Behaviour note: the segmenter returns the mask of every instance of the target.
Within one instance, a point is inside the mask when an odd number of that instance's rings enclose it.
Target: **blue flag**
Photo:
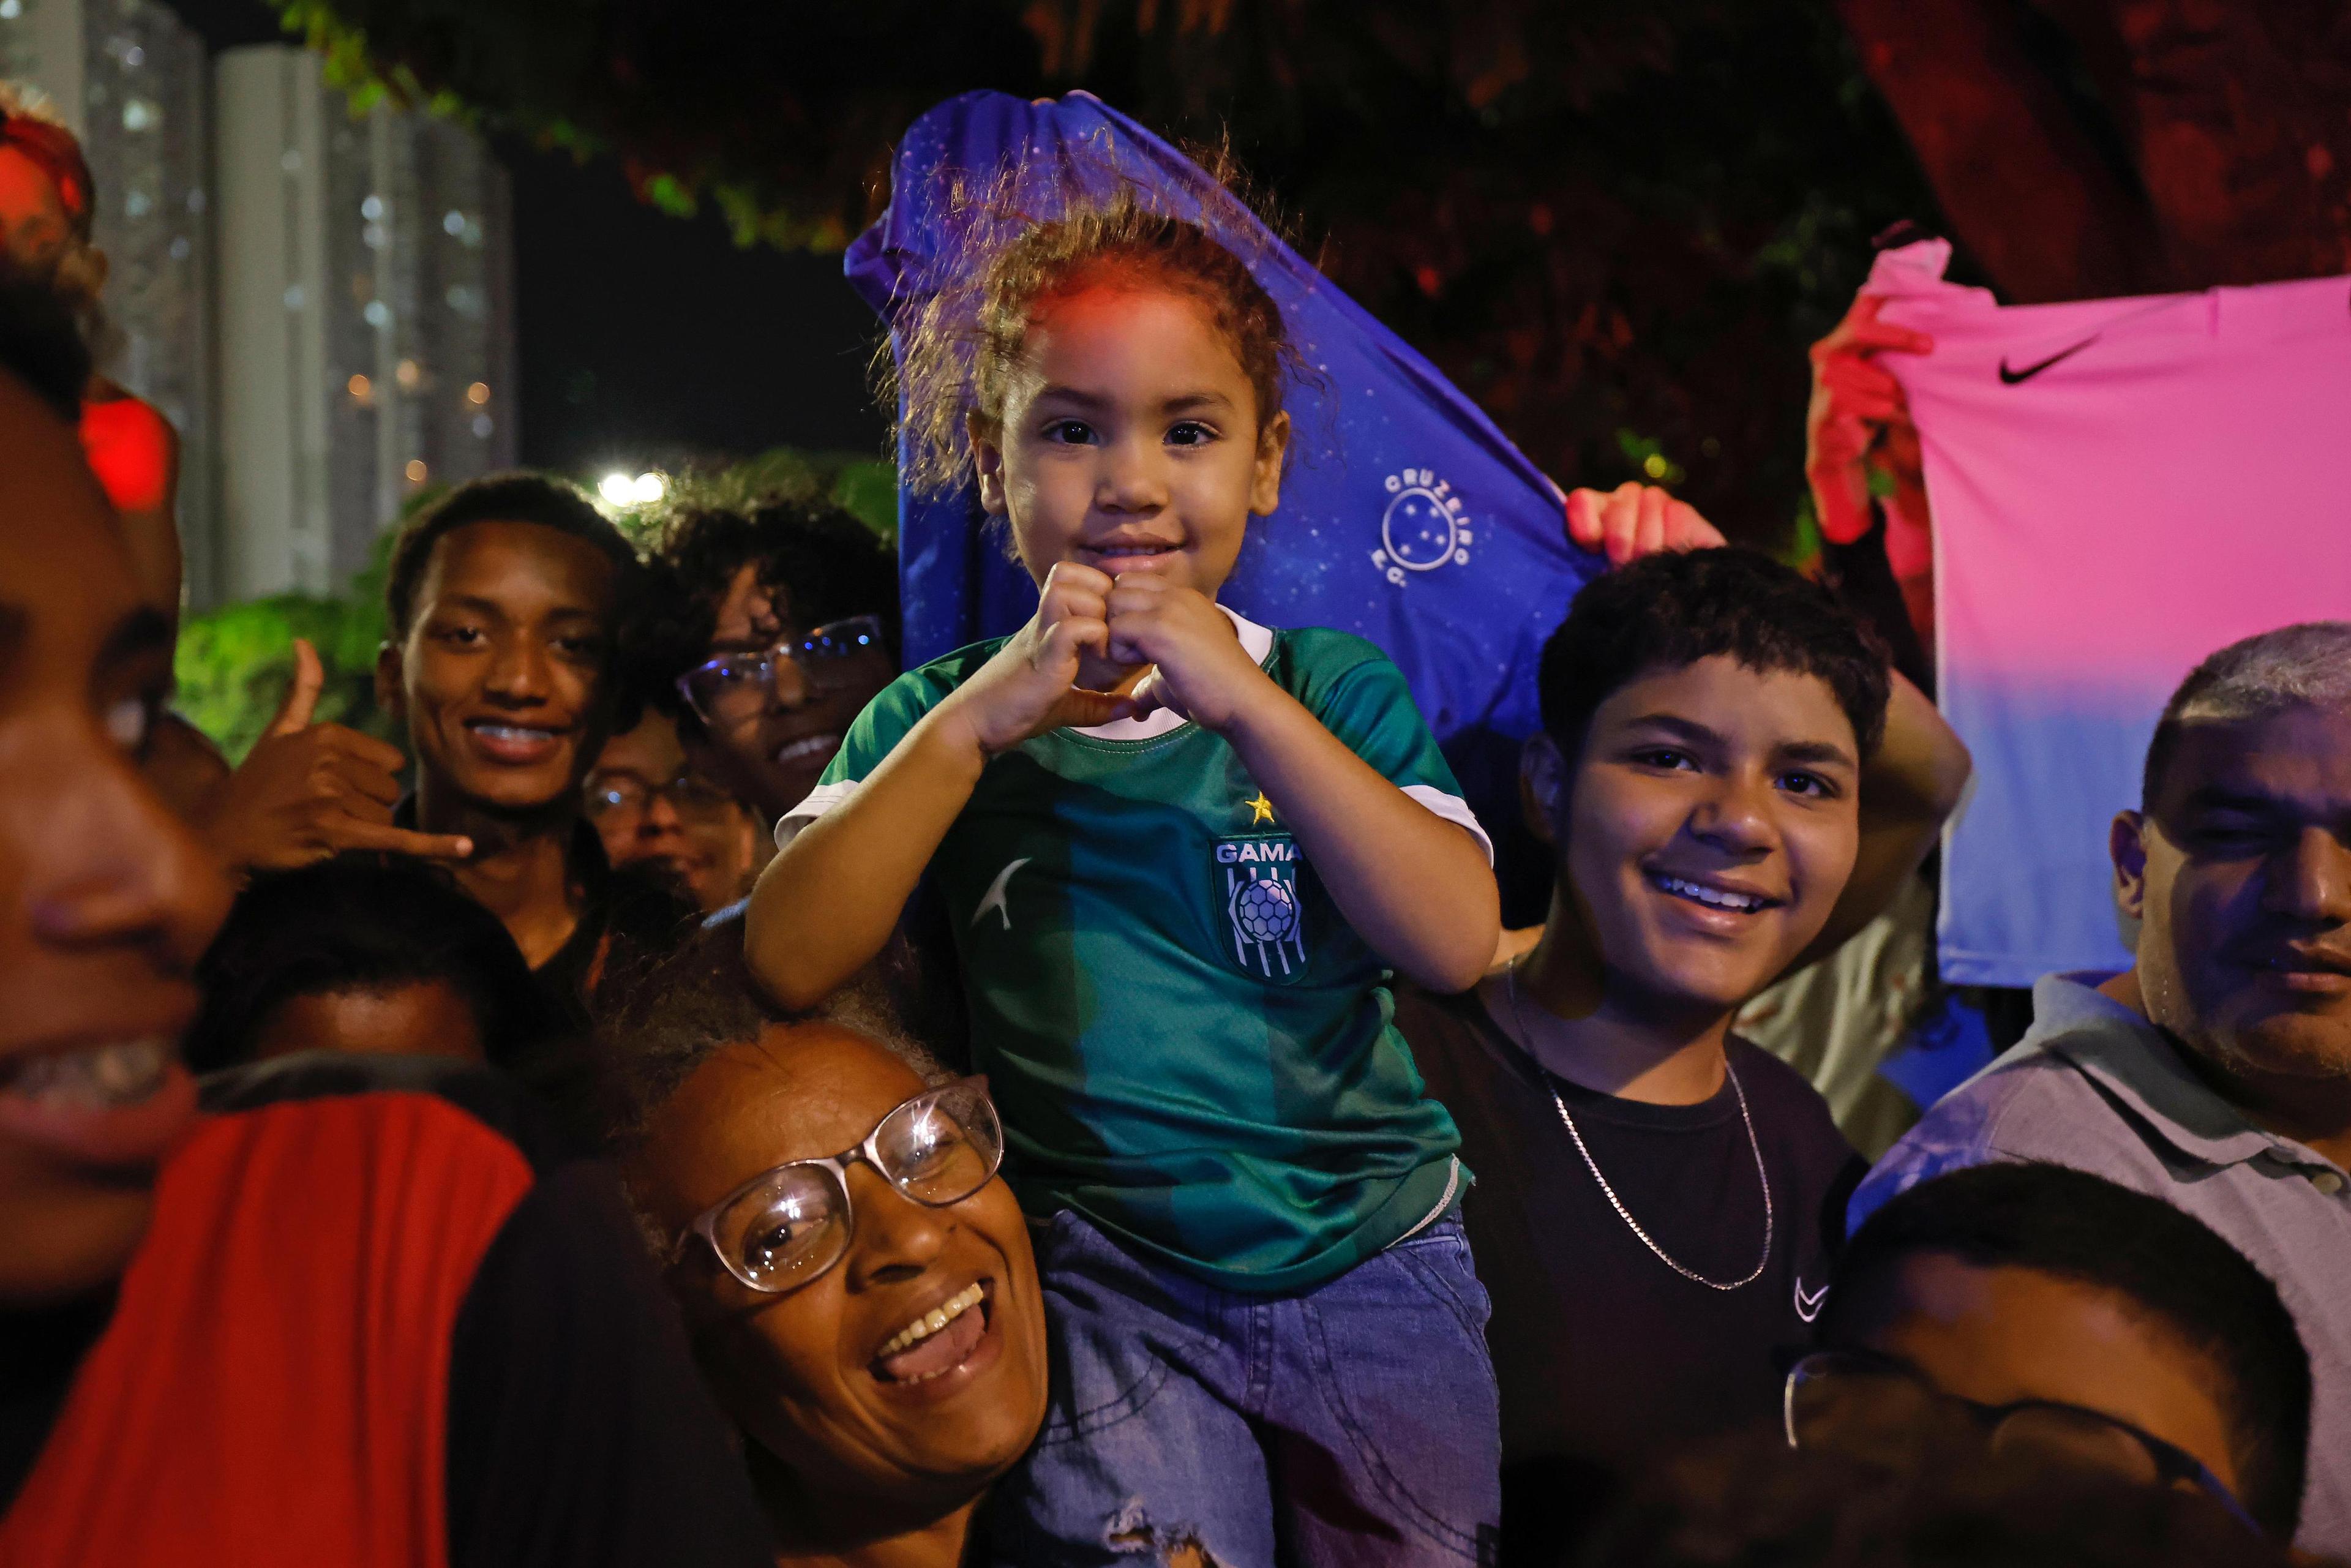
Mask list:
[[[1102,194],[1121,180],[1138,189],[1146,205],[1200,223],[1247,261],[1275,301],[1313,381],[1285,394],[1295,431],[1277,514],[1256,521],[1220,600],[1267,626],[1341,628],[1375,643],[1399,664],[1431,726],[1489,813],[1515,771],[1517,744],[1539,726],[1535,674],[1541,647],[1579,586],[1604,565],[1565,538],[1562,493],[1430,363],[1336,288],[1183,153],[1087,93],[1036,101],[980,90],[943,102],[911,126],[896,152],[890,208],[849,250],[846,274],[865,299],[893,325],[925,302],[967,249],[958,189],[1017,181],[1019,208],[1044,218],[1071,192]],[[916,665],[973,640],[1015,632],[1036,610],[1035,585],[983,523],[976,491],[935,498],[901,490],[900,540],[906,663]]]

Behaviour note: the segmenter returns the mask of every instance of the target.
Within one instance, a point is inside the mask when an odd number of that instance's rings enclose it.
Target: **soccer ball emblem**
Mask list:
[[[1234,888],[1229,913],[1235,927],[1246,939],[1261,944],[1272,944],[1289,940],[1298,929],[1299,916],[1295,895],[1290,884],[1271,877],[1240,882]]]

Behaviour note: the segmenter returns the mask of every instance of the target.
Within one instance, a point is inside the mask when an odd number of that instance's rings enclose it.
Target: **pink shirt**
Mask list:
[[[2144,748],[2169,692],[2205,654],[2250,633],[2300,621],[2351,618],[2351,277],[2194,293],[2004,308],[1986,291],[1944,281],[1949,244],[1928,240],[1880,255],[1864,292],[1890,297],[1883,318],[1933,335],[1931,355],[1885,354],[1881,361],[1904,384],[1920,433],[1934,532],[1939,704],[1975,757],[1975,785],[1948,834],[1939,936],[1943,976],[1954,983],[2022,986],[2053,970],[2125,967],[2105,845],[2114,812],[2137,804]]]

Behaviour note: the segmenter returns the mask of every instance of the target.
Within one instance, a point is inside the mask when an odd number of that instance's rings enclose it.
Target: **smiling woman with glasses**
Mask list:
[[[846,1182],[851,1170],[861,1164],[881,1176],[898,1194],[927,1207],[946,1208],[970,1197],[996,1176],[1004,1152],[1002,1130],[982,1077],[961,1079],[909,1097],[890,1111],[860,1143],[831,1156],[789,1161],[757,1176],[689,1221],[672,1253],[673,1266],[695,1241],[705,1242],[729,1273],[753,1291],[777,1295],[808,1285],[839,1263],[850,1249],[854,1232],[854,1205]],[[969,1336],[986,1332],[974,1324]]]
[[[1854,1235],[1839,1260],[1817,1328],[1820,1350],[1797,1361],[1785,1384],[1783,1416],[1790,1443],[1850,1453],[1898,1450],[1940,1429],[1973,1426],[1996,1452],[2147,1487],[2202,1492],[2276,1541],[2293,1539],[2303,1499],[2311,1406],[2310,1364],[2294,1322],[2271,1282],[2216,1234],[2169,1204],[2093,1176],[2051,1165],[2001,1162],[1931,1178],[1890,1201]]]
[[[990,1487],[1035,1438],[1044,1416],[1046,1353],[1042,1300],[1026,1225],[999,1173],[1004,1137],[984,1080],[949,1075],[904,1034],[902,999],[922,1000],[924,983],[911,960],[877,969],[807,1015],[778,1015],[753,992],[741,967],[741,921],[720,920],[632,991],[605,1029],[619,1113],[613,1134],[632,1197],[685,1316],[714,1394],[745,1435],[747,1464],[779,1537],[779,1563],[887,1562],[941,1568],[973,1560],[975,1519]]]

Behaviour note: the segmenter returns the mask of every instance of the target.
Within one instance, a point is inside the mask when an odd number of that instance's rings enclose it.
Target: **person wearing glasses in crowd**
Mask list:
[[[1973,1425],[2000,1450],[2051,1466],[2086,1469],[2137,1484],[2199,1490],[2277,1542],[2294,1537],[2310,1453],[2311,1363],[2274,1284],[2204,1224],[2166,1202],[2064,1166],[2021,1162],[1981,1166],[1928,1180],[1887,1202],[1852,1237],[1834,1270],[1814,1351],[1796,1363],[1784,1386],[1783,1417],[1791,1444],[1870,1454],[1927,1437],[1939,1426]]]
[[[778,1563],[951,1568],[975,1559],[985,1533],[976,1523],[990,1489],[1031,1444],[1046,1415],[1047,1342],[1041,1292],[1023,1214],[998,1173],[1004,1137],[983,1079],[949,1076],[925,1047],[935,1030],[908,1030],[904,1005],[924,996],[912,972],[885,959],[814,1009],[790,1015],[768,1004],[745,970],[740,917],[716,922],[631,991],[604,1024],[618,1112],[612,1137],[633,1202],[682,1306],[709,1385],[744,1435],[743,1455],[779,1544]]]
[[[2049,1160],[2092,1172],[2182,1207],[2246,1255],[2275,1282],[2310,1352],[2314,1388],[2311,1467],[2297,1546],[2338,1557],[2351,1552],[2351,621],[2277,627],[2220,648],[2188,674],[2167,704],[2147,744],[2138,809],[2118,812],[2109,840],[2118,908],[2137,925],[2133,966],[2116,975],[2047,975],[2034,987],[2032,1029],[1991,1067],[1944,1098],[1873,1170],[1852,1204],[1855,1225],[1906,1187],[1941,1172],[2001,1160]]]
[[[675,718],[680,743],[694,769],[752,808],[768,830],[809,797],[858,713],[898,674],[897,570],[892,549],[853,515],[827,503],[772,499],[742,507],[686,503],[667,519],[653,563],[658,570],[653,612],[646,617],[650,703]]]
[[[685,890],[707,915],[745,897],[768,840],[744,805],[691,767],[679,744],[674,721],[663,712],[648,710],[634,727],[607,742],[585,784],[585,809],[613,866],[644,866]]]

